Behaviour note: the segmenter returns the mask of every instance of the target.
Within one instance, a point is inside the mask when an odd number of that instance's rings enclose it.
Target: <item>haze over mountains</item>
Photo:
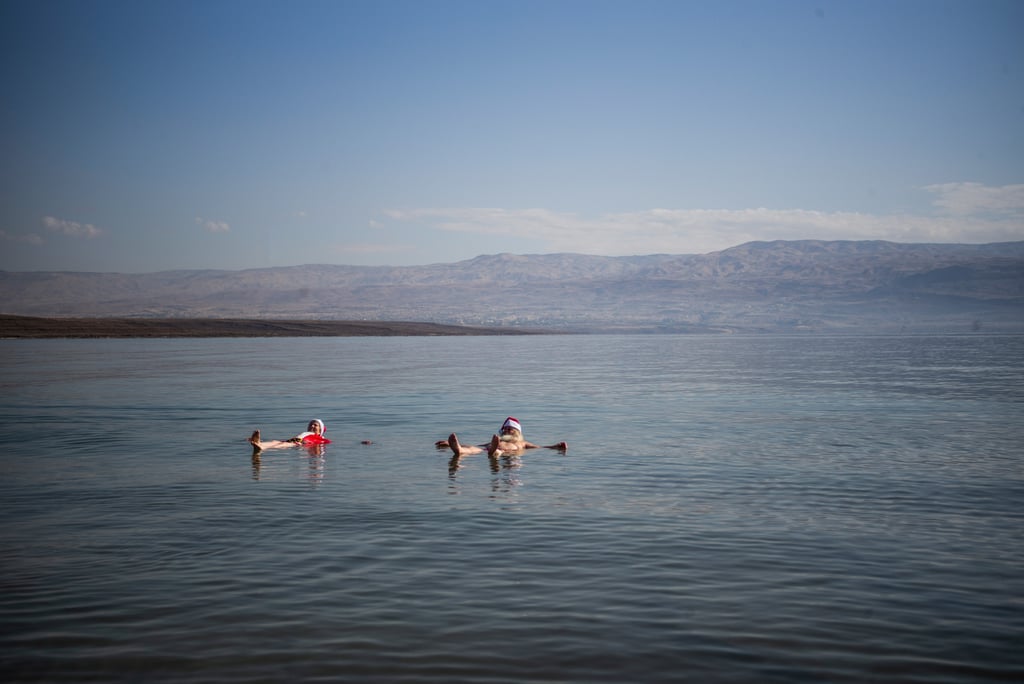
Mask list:
[[[231,271],[173,271],[145,274],[59,272],[0,272],[0,313],[36,316],[98,316],[425,321],[450,324],[589,330],[689,332],[889,332],[1024,331],[1024,241],[983,245],[905,244],[877,241],[778,241],[748,243],[710,254],[607,257],[572,254],[522,255],[496,254],[455,263],[405,267],[316,265]]]

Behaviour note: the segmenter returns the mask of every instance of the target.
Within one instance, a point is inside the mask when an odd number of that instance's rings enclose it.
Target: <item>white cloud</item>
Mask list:
[[[902,214],[879,215],[850,212],[827,212],[799,209],[752,209],[730,210],[698,209],[655,209],[590,217],[541,209],[512,210],[496,208],[471,208],[392,210],[384,214],[394,221],[423,223],[440,230],[515,239],[541,246],[544,251],[616,255],[663,253],[705,253],[756,240],[797,239],[837,240],[885,240],[901,242],[977,243],[1024,240],[1024,205],[1018,185],[999,188],[973,187],[972,183],[946,186],[930,186],[929,190],[941,194],[936,204],[946,212],[938,216]],[[502,245],[515,243],[502,239]]]
[[[57,218],[50,216],[45,216],[42,220],[43,225],[50,231],[71,237],[79,237],[88,239],[92,239],[98,237],[103,234],[102,230],[91,224],[86,224]]]
[[[1024,184],[1010,185],[996,187],[970,182],[940,184],[925,186],[924,190],[934,193],[938,196],[935,203],[938,207],[949,214],[960,215],[980,214],[985,215],[1024,217]]]
[[[45,242],[40,235],[32,233],[16,235],[8,233],[7,231],[0,229],[0,240],[11,242],[35,245],[41,245]]]
[[[199,225],[206,231],[212,233],[225,233],[231,230],[230,226],[227,222],[197,217],[196,220],[197,225]]]

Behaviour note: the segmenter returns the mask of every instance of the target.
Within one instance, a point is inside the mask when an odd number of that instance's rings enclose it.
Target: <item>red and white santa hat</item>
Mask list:
[[[502,426],[502,430],[507,428],[511,428],[516,430],[522,432],[522,427],[518,420],[510,416],[504,422]]]

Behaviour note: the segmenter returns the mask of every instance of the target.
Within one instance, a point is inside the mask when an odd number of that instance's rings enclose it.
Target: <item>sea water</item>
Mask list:
[[[598,336],[0,341],[0,670],[5,681],[716,682],[980,682],[1024,679],[1024,337],[976,334],[957,336]],[[465,443],[485,443],[509,414],[521,420],[527,440],[542,445],[568,440],[567,453],[538,448],[515,458],[462,457],[433,445],[454,430]],[[319,451],[296,447],[253,455],[245,438],[257,427],[265,438],[288,438],[313,418],[324,419],[332,443]]]

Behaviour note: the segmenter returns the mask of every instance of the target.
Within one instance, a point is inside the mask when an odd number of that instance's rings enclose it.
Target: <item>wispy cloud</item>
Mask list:
[[[901,242],[998,242],[1024,239],[1024,193],[1015,186],[989,188],[972,184],[951,184],[926,188],[940,197],[934,202],[941,211],[937,216],[903,214],[881,215],[851,212],[826,212],[798,209],[655,209],[590,217],[544,209],[515,210],[496,208],[419,209],[386,211],[385,215],[394,221],[423,223],[440,230],[527,240],[547,251],[616,255],[659,253],[700,253],[718,250],[750,241],[783,239],[856,240],[879,239]]]
[[[47,230],[70,237],[90,239],[96,238],[102,235],[104,231],[91,224],[85,224],[73,221],[58,218],[51,216],[46,216],[42,218],[42,223]]]
[[[22,234],[11,234],[4,230],[0,229],[0,239],[6,242],[10,242],[34,245],[41,245],[45,242],[40,235],[32,233]]]
[[[202,227],[206,231],[212,233],[223,233],[230,232],[231,228],[227,222],[197,217],[196,220],[196,224]]]

